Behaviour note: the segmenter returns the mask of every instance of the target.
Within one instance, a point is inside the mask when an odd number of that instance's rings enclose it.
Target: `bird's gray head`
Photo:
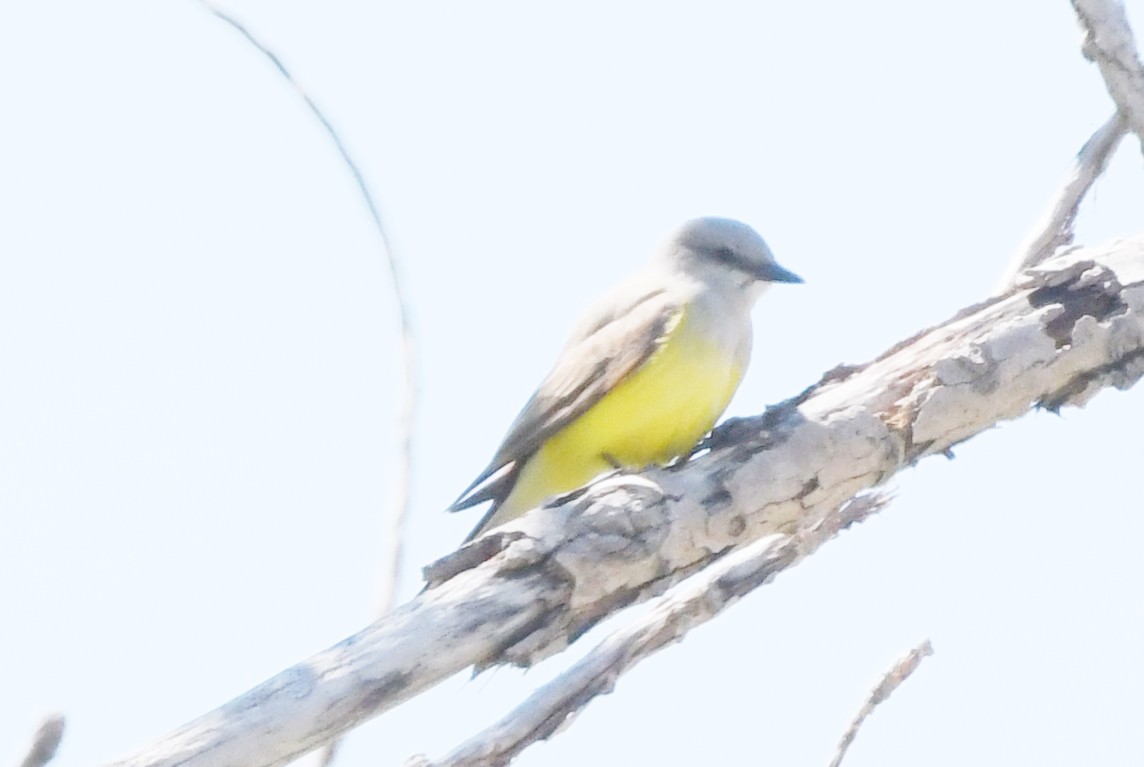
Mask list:
[[[753,228],[737,220],[714,217],[703,217],[687,221],[675,232],[659,252],[657,260],[673,268],[700,275],[719,273],[731,275],[740,284],[777,282],[802,283],[802,279],[792,272],[778,265],[765,241]]]

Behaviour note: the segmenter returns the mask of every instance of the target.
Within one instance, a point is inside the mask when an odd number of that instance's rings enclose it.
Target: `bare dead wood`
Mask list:
[[[65,728],[65,720],[63,716],[56,714],[48,717],[40,724],[33,738],[33,743],[21,763],[21,767],[45,767],[55,756],[62,739]]]
[[[727,423],[712,436],[705,453],[678,467],[606,478],[473,543],[428,571],[432,586],[419,597],[341,643],[288,670],[118,764],[195,767],[279,764],[329,741],[360,722],[394,706],[461,669],[503,663],[528,665],[563,647],[601,619],[630,603],[649,599],[735,549],[771,535],[797,535],[820,524],[855,494],[876,486],[921,458],[940,453],[996,424],[1037,409],[1083,404],[1104,387],[1128,388],[1144,374],[1144,236],[1062,255],[1023,275],[1011,291],[964,310],[946,322],[903,341],[870,363],[834,370],[797,397],[756,417]]]
[[[390,509],[384,514],[380,539],[381,549],[382,575],[378,584],[378,615],[384,615],[392,609],[396,600],[397,584],[402,564],[404,528],[411,507],[413,466],[412,462],[416,407],[416,355],[410,307],[406,301],[399,267],[381,219],[377,205],[362,172],[330,120],[292,74],[278,55],[252,33],[249,28],[208,0],[199,0],[212,14],[239,32],[248,43],[270,60],[280,75],[288,82],[326,131],[354,180],[370,215],[380,242],[382,260],[387,264],[397,312],[403,353],[403,383],[399,409],[399,419],[395,490]],[[319,761],[322,767],[329,767],[335,757],[338,744],[337,740],[327,743]]]
[[[843,530],[881,510],[889,502],[889,496],[877,491],[857,497],[828,515],[814,528],[792,535],[778,534],[766,537],[734,551],[675,586],[653,602],[649,614],[611,634],[576,664],[541,688],[507,716],[465,742],[443,759],[433,761],[421,756],[410,758],[406,767],[497,767],[504,765],[530,745],[550,737],[599,696],[610,693],[619,677],[659,650],[677,641],[693,628],[712,619],[744,595],[769,581],[778,573],[797,564]]]
[[[835,754],[829,767],[839,767],[863,723],[876,707],[887,699],[920,665],[924,658],[934,654],[930,640],[926,639],[900,659],[885,673],[880,681],[871,691],[859,711],[851,722],[836,748]]]
[[[1081,203],[1097,179],[1103,172],[1127,130],[1127,123],[1118,110],[1085,143],[1077,154],[1074,164],[1050,205],[1027,239],[1018,250],[1017,256],[1003,278],[998,290],[1006,290],[1017,274],[1048,259],[1061,249],[1073,244],[1075,222]]]
[[[377,204],[362,171],[350,153],[332,122],[272,49],[253,34],[248,27],[209,0],[200,0],[203,6],[216,17],[234,29],[256,50],[269,60],[283,79],[287,82],[323,127],[351,175],[368,211],[378,238],[381,260],[387,265],[399,326],[402,349],[402,392],[399,408],[399,439],[395,475],[395,490],[390,512],[384,516],[381,536],[383,572],[379,585],[378,614],[389,612],[395,599],[398,575],[401,567],[402,533],[411,502],[413,439],[416,409],[416,357],[412,315],[405,293],[399,265],[385,230]]]
[[[999,290],[1006,289],[1017,274],[1043,261],[1073,243],[1075,219],[1084,198],[1104,169],[1130,126],[1144,142],[1144,73],[1137,54],[1135,42],[1122,5],[1114,0],[1073,0],[1074,9],[1086,33],[1082,51],[1087,58],[1098,64],[1109,92],[1118,109],[1085,143],[1077,155],[1075,163],[1048,209],[1021,247],[999,286]]]
[[[1123,4],[1117,0],[1072,0],[1072,4],[1080,22],[1086,33],[1082,49],[1086,57],[1095,62],[1099,68],[1109,93],[1131,130],[1140,138],[1142,151],[1144,151],[1144,72]]]

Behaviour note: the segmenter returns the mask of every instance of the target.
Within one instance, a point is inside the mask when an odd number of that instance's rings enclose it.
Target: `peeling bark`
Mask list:
[[[754,418],[736,420],[719,428],[696,457],[676,467],[607,477],[503,527],[428,568],[429,588],[414,600],[345,641],[284,672],[118,765],[211,766],[280,764],[315,747],[465,667],[509,663],[527,666],[558,650],[607,615],[628,604],[648,599],[734,550],[769,535],[798,535],[815,528],[856,494],[874,487],[925,456],[943,453],[980,432],[1039,407],[1081,406],[1103,387],[1128,388],[1144,374],[1144,236],[1056,257],[1018,278],[1013,288],[901,343],[866,365],[837,368],[798,396]]]

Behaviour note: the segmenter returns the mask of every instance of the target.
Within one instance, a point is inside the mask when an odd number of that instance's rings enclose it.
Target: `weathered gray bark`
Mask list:
[[[118,765],[275,765],[307,751],[467,667],[509,663],[527,665],[555,651],[607,615],[632,602],[643,601],[736,549],[771,535],[796,536],[816,529],[857,493],[878,486],[896,472],[929,455],[939,454],[982,431],[1035,409],[1082,405],[1103,387],[1131,387],[1144,373],[1144,236],[1098,248],[1072,251],[1019,278],[1015,287],[901,343],[867,365],[835,369],[801,395],[757,417],[738,420],[718,429],[704,454],[677,468],[610,477],[477,541],[430,568],[431,589],[345,641],[288,670]]]

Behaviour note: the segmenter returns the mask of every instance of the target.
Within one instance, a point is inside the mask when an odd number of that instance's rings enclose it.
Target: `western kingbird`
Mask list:
[[[453,512],[491,500],[493,504],[465,542],[538,506],[549,497],[579,488],[600,474],[615,468],[637,469],[667,463],[692,449],[721,416],[738,386],[749,360],[752,335],[750,310],[769,282],[802,283],[802,278],[778,265],[763,238],[748,225],[731,219],[707,217],[688,221],[673,233],[642,271],[615,288],[582,317],[549,374],[518,415],[488,466],[448,509]]]

